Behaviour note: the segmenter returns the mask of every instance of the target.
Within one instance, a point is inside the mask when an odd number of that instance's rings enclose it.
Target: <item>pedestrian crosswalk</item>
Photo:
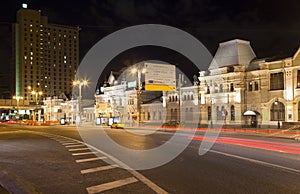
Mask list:
[[[118,164],[118,163],[113,164],[111,161],[112,160],[110,155],[106,154],[100,150],[81,141],[67,137],[46,133],[41,133],[39,134],[49,138],[56,141],[65,147],[75,159],[76,163],[81,165],[80,175],[86,176],[99,175],[98,173],[102,173],[110,171],[116,172],[112,170],[119,169],[124,171],[121,172],[127,172],[127,174],[120,176],[120,179],[116,180],[108,180],[110,181],[103,180],[99,180],[99,184],[93,184],[86,187],[87,194],[102,193],[100,192],[110,191],[114,192],[123,187],[141,183],[140,184],[144,187],[148,187],[153,193],[167,193],[167,192],[135,170],[126,168],[128,170],[124,170],[120,167],[122,167],[123,163]],[[110,160],[110,165],[109,166],[107,160]],[[132,192],[137,192],[135,188]]]

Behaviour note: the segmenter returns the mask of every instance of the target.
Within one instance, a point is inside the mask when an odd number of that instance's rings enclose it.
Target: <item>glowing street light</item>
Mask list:
[[[26,87],[29,88],[27,89],[32,91],[30,91],[31,95],[34,95],[35,96],[35,100],[36,108],[35,108],[37,111],[38,107],[38,96],[42,96],[44,94],[42,93],[44,92],[40,91],[32,90],[34,89],[30,86]],[[33,119],[36,120],[36,116],[35,113]],[[40,116],[40,113],[39,114]]]
[[[19,100],[24,98],[21,96],[13,96],[13,100],[14,98],[17,102],[17,114],[19,114]]]

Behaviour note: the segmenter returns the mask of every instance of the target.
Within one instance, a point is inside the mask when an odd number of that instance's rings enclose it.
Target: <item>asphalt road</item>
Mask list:
[[[125,164],[116,158],[117,154],[113,152],[109,153],[110,149],[96,145],[98,143],[92,141],[83,143],[80,135],[75,127],[63,126],[22,126],[14,125],[0,126],[0,183],[6,188],[15,193],[94,193],[98,192],[111,193],[248,193],[300,193],[300,156],[298,152],[300,148],[299,141],[284,139],[253,136],[241,134],[221,134],[220,142],[215,143],[212,148],[203,157],[198,154],[199,147],[202,141],[196,138],[192,141],[184,151],[171,161],[158,167],[144,170],[124,169],[119,167],[126,165],[131,166],[134,162],[150,156],[143,156],[136,158],[128,152],[124,152],[125,160],[132,161]],[[171,132],[158,132],[146,135],[137,134],[139,130],[126,131],[121,129],[108,129],[104,131],[117,143],[132,150],[146,150],[169,144],[173,149],[167,151],[175,153],[185,140],[193,135],[188,133],[179,133],[180,138],[172,142],[168,141],[175,134]],[[86,128],[84,133],[92,134],[95,128]],[[203,137],[202,133],[197,133],[195,137]]]

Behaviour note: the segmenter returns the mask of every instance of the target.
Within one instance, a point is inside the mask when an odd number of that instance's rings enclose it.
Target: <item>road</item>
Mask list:
[[[99,192],[108,193],[300,193],[300,148],[299,141],[284,139],[253,136],[242,134],[222,133],[212,148],[203,157],[198,154],[199,147],[203,140],[203,133],[192,134],[185,132],[179,133],[182,138],[172,143],[168,142],[174,133],[161,131],[147,135],[139,135],[121,129],[105,129],[106,133],[117,143],[130,149],[141,150],[150,149],[169,143],[176,148],[182,144],[181,140],[191,138],[193,140],[184,151],[171,161],[159,167],[143,170],[126,169],[120,168],[130,164],[125,164],[114,157],[114,153],[109,153],[105,150],[91,144],[92,142],[83,143],[80,135],[75,127],[63,126],[36,126],[0,125],[0,182],[3,186],[16,193],[95,193]],[[85,132],[90,133],[95,128],[87,128]],[[133,157],[128,154],[128,158]]]

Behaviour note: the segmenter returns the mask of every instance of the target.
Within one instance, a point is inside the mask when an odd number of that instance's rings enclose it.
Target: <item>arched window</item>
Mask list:
[[[172,96],[172,102],[176,101],[175,100],[174,96]]]
[[[183,100],[186,100],[186,95],[184,94]]]
[[[253,89],[252,81],[249,81],[248,88],[249,91],[252,91]]]
[[[211,87],[207,86],[207,94],[210,94],[210,88]]]
[[[231,122],[232,121],[236,120],[235,119],[235,108],[233,104],[230,109]]]
[[[254,84],[255,84],[254,89],[256,91],[260,90],[259,89],[258,81],[255,81]]]
[[[220,92],[223,92],[223,84],[220,84]]]
[[[171,100],[171,96],[169,96],[169,102],[171,102],[172,98]]]
[[[178,100],[178,96],[176,94],[175,99],[176,103]]]
[[[270,112],[271,116],[271,121],[285,121],[285,107],[283,103],[276,101],[272,104]]]
[[[191,96],[191,100],[194,100],[194,97],[192,93]]]
[[[218,84],[216,84],[214,85],[215,93],[218,93],[219,91],[219,89]]]

